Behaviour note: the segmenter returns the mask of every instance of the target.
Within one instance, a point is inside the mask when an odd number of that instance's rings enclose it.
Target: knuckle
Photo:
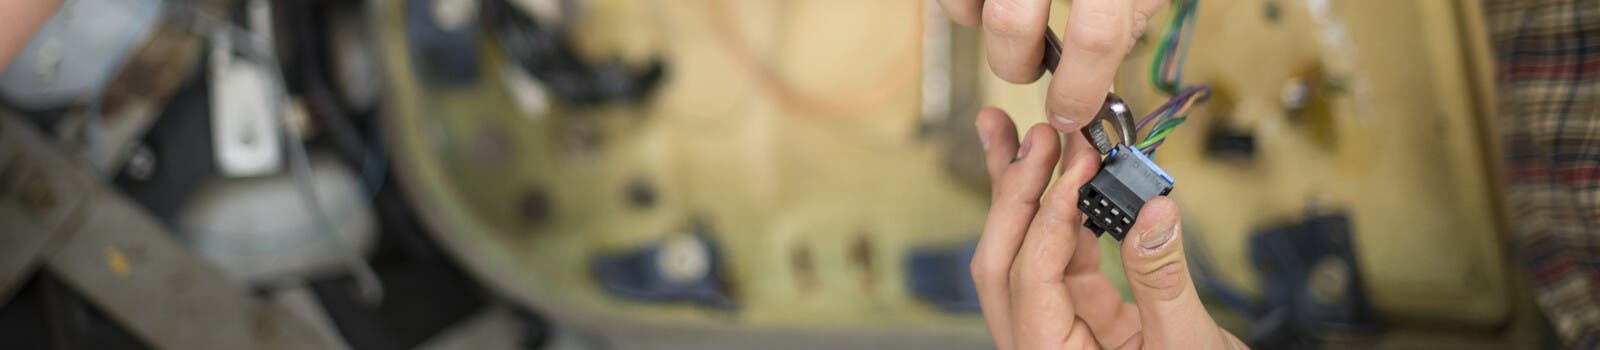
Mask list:
[[[1048,93],[1050,101],[1056,101],[1056,112],[1061,114],[1070,118],[1086,120],[1093,118],[1095,114],[1099,109],[1105,98],[1105,95],[1097,94],[1089,94],[1073,93],[1067,88],[1052,85],[1049,89]]]
[[[969,267],[971,277],[975,282],[982,283],[991,280],[992,273],[987,269],[987,264],[983,263],[983,257],[975,255],[972,261],[970,262]]]
[[[1006,278],[1008,269],[1010,265],[1010,261],[995,261],[993,257],[986,255],[975,255],[969,267],[971,276],[976,284],[981,285],[986,285],[998,282],[1002,282],[1001,278]]]
[[[1038,193],[1034,191],[1031,196],[1027,193],[1032,190],[1028,184],[1020,183],[1029,179],[1021,179],[1014,176],[1006,176],[1010,178],[999,182],[1002,184],[996,186],[995,193],[992,197],[996,200],[990,209],[1008,210],[1016,212],[1035,213],[1039,210]]]
[[[1127,32],[1126,18],[1110,11],[1098,9],[1090,9],[1078,17],[1071,18],[1077,23],[1070,23],[1065,39],[1072,45],[1089,52],[1103,54],[1115,53],[1122,46],[1122,41],[1128,38]]]
[[[989,72],[994,72],[995,76],[1009,83],[1031,83],[1043,74],[1043,70],[1036,66],[1032,66],[1013,61],[1019,61],[1018,54],[1008,53],[1002,53],[1003,50],[1011,50],[1005,45],[997,45],[993,42],[989,42],[989,53]]]
[[[1038,286],[1059,284],[1063,283],[1065,277],[1063,271],[1050,271],[1041,268],[1037,264],[1015,263],[1011,269],[1010,276],[1013,288],[1030,288]]]

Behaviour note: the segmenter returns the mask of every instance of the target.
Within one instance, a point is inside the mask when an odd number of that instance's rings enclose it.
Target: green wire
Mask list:
[[[1177,117],[1153,129],[1151,134],[1136,146],[1138,148],[1143,149],[1153,145],[1157,142],[1159,142],[1167,137],[1170,133],[1174,131],[1176,127],[1186,121],[1186,117]]]
[[[1150,64],[1150,77],[1152,85],[1169,96],[1176,96],[1180,94],[1182,66],[1186,60],[1187,42],[1182,45],[1174,45],[1193,28],[1186,28],[1198,5],[1198,0],[1173,0],[1174,12],[1169,24],[1164,30],[1162,38]],[[1136,147],[1142,149],[1150,147],[1162,141],[1187,119],[1187,115],[1175,115],[1177,108],[1170,108],[1157,118],[1156,123]],[[1170,60],[1174,60],[1171,81],[1165,80],[1161,73],[1164,64]]]
[[[1175,76],[1173,82],[1164,81],[1160,73],[1164,62],[1173,54],[1169,49],[1176,40],[1178,40],[1187,17],[1192,14],[1194,6],[1185,6],[1192,5],[1191,1],[1179,0],[1174,0],[1174,13],[1168,26],[1164,29],[1164,33],[1150,64],[1150,71],[1151,83],[1159,90],[1171,96],[1177,94],[1179,85]],[[1174,75],[1177,75],[1177,68],[1174,66]]]

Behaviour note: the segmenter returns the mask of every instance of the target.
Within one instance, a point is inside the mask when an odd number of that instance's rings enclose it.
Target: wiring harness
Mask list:
[[[1212,90],[1209,85],[1183,86],[1181,79],[1184,63],[1187,56],[1187,48],[1192,36],[1198,4],[1198,0],[1174,0],[1172,17],[1162,36],[1150,65],[1150,74],[1151,84],[1171,98],[1170,100],[1146,116],[1136,125],[1135,132],[1151,125],[1149,130],[1135,147],[1152,156],[1174,129],[1185,122],[1188,114],[1194,106],[1206,100],[1211,96]]]
[[[1211,96],[1212,90],[1209,85],[1183,86],[1181,77],[1188,44],[1193,31],[1198,0],[1174,0],[1172,17],[1152,59],[1150,71],[1151,83],[1170,99],[1135,123],[1128,106],[1116,94],[1109,94],[1094,121],[1080,131],[1104,156],[1100,170],[1089,182],[1079,188],[1079,210],[1087,216],[1084,225],[1098,236],[1109,232],[1119,242],[1131,229],[1143,205],[1152,198],[1170,193],[1175,180],[1150,159],[1173,131],[1187,120],[1190,111]],[[1108,122],[1115,128],[1118,136],[1114,141],[1104,128]],[[1047,46],[1056,44],[1047,37]]]

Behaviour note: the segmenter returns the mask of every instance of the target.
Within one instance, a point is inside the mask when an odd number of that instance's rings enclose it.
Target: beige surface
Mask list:
[[[595,1],[581,24],[584,50],[596,57],[621,57],[635,63],[659,53],[669,64],[669,77],[656,100],[644,106],[588,110],[518,111],[502,87],[495,55],[484,55],[485,81],[463,90],[422,86],[409,71],[395,5],[382,11],[392,97],[388,111],[401,180],[447,246],[500,291],[561,316],[603,323],[616,319],[682,327],[920,330],[982,336],[979,316],[942,314],[908,296],[900,272],[909,247],[975,239],[985,213],[987,192],[956,179],[944,163],[949,142],[969,142],[961,134],[920,132],[923,8],[916,1],[607,1]],[[1248,230],[1296,218],[1311,197],[1349,209],[1356,222],[1357,246],[1375,304],[1394,326],[1452,330],[1491,330],[1506,324],[1515,304],[1496,237],[1496,215],[1473,90],[1452,1],[1338,2],[1321,18],[1305,7],[1323,1],[1283,1],[1278,25],[1264,22],[1260,1],[1206,1],[1186,77],[1219,85],[1226,96],[1176,132],[1157,158],[1179,181],[1175,194],[1186,211],[1186,232],[1208,245],[1229,283],[1255,289],[1243,243]],[[688,228],[696,218],[708,222],[727,255],[738,312],[710,311],[691,306],[631,303],[602,294],[587,274],[593,254],[632,247]],[[1276,103],[1286,76],[1316,68],[1352,83],[1347,91],[1328,95],[1321,115],[1303,124],[1287,120]],[[982,101],[1004,107],[1024,123],[1042,121],[1042,84],[1018,86],[992,79],[980,63],[967,74],[982,74]],[[1217,122],[1257,131],[1261,153],[1252,162],[1216,161],[1201,155],[1202,132]],[[1147,48],[1138,47],[1118,86],[1139,112],[1157,104],[1146,84]],[[550,222],[530,223],[518,216],[520,198],[534,189],[548,193],[555,209]],[[622,189],[639,178],[659,188],[661,206],[647,210],[631,209]],[[795,262],[809,253],[809,269]],[[1322,30],[1343,26],[1343,36]]]
[[[1193,82],[1212,82],[1223,96],[1176,133],[1157,159],[1180,182],[1175,195],[1184,206],[1187,228],[1206,239],[1225,278],[1236,285],[1254,286],[1245,238],[1252,228],[1298,219],[1311,199],[1347,209],[1354,221],[1355,244],[1374,303],[1388,318],[1493,327],[1505,322],[1511,303],[1503,253],[1499,247],[1489,168],[1477,124],[1483,113],[1474,106],[1451,9],[1439,2],[1329,2],[1330,12],[1319,18],[1308,5],[1319,1],[1282,1],[1282,18],[1275,26],[1262,19],[1260,5],[1249,1],[1213,2],[1203,8],[1187,76]],[[1279,101],[1287,80],[1313,67],[1348,87],[1319,94],[1303,121],[1292,118]],[[1258,157],[1248,161],[1223,161],[1203,155],[1204,131],[1223,126],[1252,130],[1257,137]],[[1129,99],[1148,106],[1148,93],[1128,93]]]

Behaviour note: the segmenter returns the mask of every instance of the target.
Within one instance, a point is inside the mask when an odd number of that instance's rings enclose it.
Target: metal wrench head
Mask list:
[[[1094,119],[1080,131],[1101,154],[1108,154],[1118,143],[1130,146],[1134,144],[1133,135],[1134,124],[1130,110],[1120,97],[1112,93],[1108,93],[1105,101]],[[1118,141],[1114,142],[1102,125],[1106,122],[1110,122],[1117,130]]]

